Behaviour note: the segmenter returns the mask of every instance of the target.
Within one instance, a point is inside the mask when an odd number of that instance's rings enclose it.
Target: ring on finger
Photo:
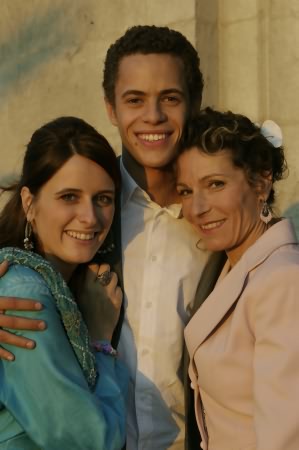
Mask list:
[[[100,283],[103,286],[107,286],[110,282],[112,277],[112,273],[111,272],[107,270],[102,273],[98,275],[97,274],[97,279]]]

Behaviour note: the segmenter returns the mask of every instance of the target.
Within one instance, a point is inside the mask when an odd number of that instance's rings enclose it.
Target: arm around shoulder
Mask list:
[[[30,331],[17,332],[29,338],[35,338],[37,344],[34,352],[25,352],[21,349],[16,349],[16,360],[12,362],[0,361],[1,378],[4,382],[0,389],[2,402],[31,439],[44,450],[57,450],[63,448],[99,450],[116,450],[122,447],[125,437],[125,394],[122,388],[123,382],[119,378],[118,364],[114,359],[104,355],[96,358],[100,372],[95,392],[90,391],[78,361],[67,337],[53,298],[46,285],[36,273],[28,269],[30,273],[18,282],[14,281],[14,294],[19,290],[26,297],[38,298],[44,305],[44,309],[34,313],[38,319],[47,320],[48,328],[41,334]],[[126,378],[125,371],[122,379]]]

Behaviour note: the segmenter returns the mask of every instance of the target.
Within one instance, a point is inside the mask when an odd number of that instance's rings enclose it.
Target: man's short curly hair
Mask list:
[[[115,105],[115,85],[117,80],[119,65],[122,58],[134,54],[170,54],[178,58],[182,61],[185,79],[189,95],[191,109],[198,111],[201,105],[203,86],[203,77],[200,68],[200,60],[197,52],[188,40],[180,32],[164,27],[141,25],[130,28],[108,49],[104,65],[103,81],[103,85],[105,96],[110,104]]]
[[[249,183],[254,186],[257,179],[261,176],[271,175],[273,183],[278,180],[282,179],[287,167],[282,146],[276,147],[261,133],[261,128],[245,116],[231,112],[220,112],[210,108],[206,108],[200,112],[197,116],[188,122],[179,145],[179,154],[196,147],[207,154],[214,154],[221,150],[226,149],[231,151],[232,159],[235,166],[244,169]],[[274,200],[274,191],[272,187],[268,200],[269,205],[273,204]]]

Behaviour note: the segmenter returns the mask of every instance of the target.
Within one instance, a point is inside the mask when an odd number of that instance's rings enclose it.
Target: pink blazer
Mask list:
[[[214,290],[191,320],[185,330],[185,337],[190,356],[189,374],[195,393],[195,407],[198,425],[203,439],[201,448],[211,450],[299,450],[299,246],[291,222],[287,220],[283,220],[272,226],[253,246],[248,249],[241,259],[230,271],[225,267]]]

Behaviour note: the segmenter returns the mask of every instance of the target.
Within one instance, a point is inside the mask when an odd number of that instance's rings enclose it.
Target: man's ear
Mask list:
[[[29,222],[31,222],[33,219],[33,210],[32,206],[33,200],[33,193],[32,195],[28,187],[24,186],[23,186],[20,193],[22,202],[23,209],[26,217]]]
[[[108,100],[105,96],[105,100],[104,98],[107,114],[113,126],[118,126],[118,122],[116,117],[115,108]]]

